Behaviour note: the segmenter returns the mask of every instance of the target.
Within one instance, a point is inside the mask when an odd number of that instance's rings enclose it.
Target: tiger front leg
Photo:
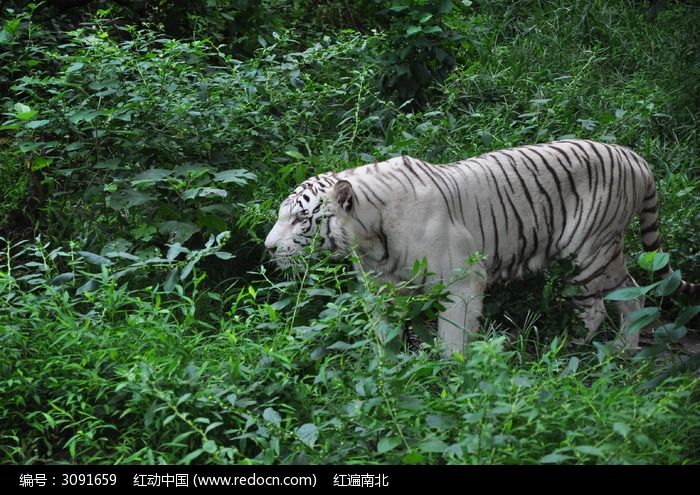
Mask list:
[[[439,316],[438,325],[438,335],[442,349],[442,353],[445,358],[449,358],[456,352],[463,353],[469,336],[478,331],[483,304],[483,298],[485,287],[485,278],[479,269],[473,273],[469,273],[464,279],[449,284],[450,298],[444,305],[444,309]]]

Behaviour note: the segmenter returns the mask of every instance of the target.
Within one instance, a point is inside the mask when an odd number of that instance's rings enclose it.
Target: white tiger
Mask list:
[[[438,320],[438,334],[448,354],[463,350],[468,334],[478,329],[484,291],[489,285],[541,270],[553,260],[571,258],[579,270],[572,280],[584,287],[584,294],[574,297],[590,336],[596,331],[606,316],[602,296],[615,289],[637,285],[626,268],[623,253],[623,232],[635,216],[640,215],[641,237],[645,251],[659,249],[657,195],[653,175],[646,161],[626,147],[583,140],[568,140],[508,149],[446,165],[432,165],[406,155],[336,173],[325,173],[306,180],[281,204],[277,220],[264,244],[280,266],[287,266],[317,234],[323,248],[345,256],[354,247],[363,266],[391,281],[410,280],[414,262],[425,258],[430,276],[424,283],[447,282],[456,270],[463,269],[469,257],[477,252],[485,256],[468,274],[450,285],[451,298]],[[616,342],[619,348],[638,349],[638,334],[628,335],[623,321]],[[642,301],[619,301],[615,304],[623,316],[642,306]],[[681,290],[695,292],[699,285],[682,282]]]

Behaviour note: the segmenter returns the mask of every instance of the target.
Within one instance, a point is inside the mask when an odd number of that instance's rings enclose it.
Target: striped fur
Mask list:
[[[463,269],[469,256],[477,252],[486,256],[469,274],[449,285],[453,297],[438,321],[438,333],[448,352],[462,351],[467,333],[477,329],[485,287],[500,281],[508,281],[545,268],[555,259],[572,259],[579,269],[573,280],[584,287],[584,293],[574,298],[591,337],[606,316],[602,298],[608,291],[637,285],[624,266],[623,233],[631,220],[639,214],[643,247],[648,251],[660,249],[657,197],[653,174],[644,159],[625,147],[582,140],[567,140],[509,149],[446,165],[433,165],[405,156],[340,172],[319,175],[302,183],[282,204],[277,222],[264,242],[281,266],[288,266],[317,233],[322,246],[343,256],[355,247],[364,268],[375,271],[388,281],[408,280],[414,261],[426,258],[432,276],[424,281],[428,284],[449,280],[456,270]],[[638,348],[638,335],[626,335],[624,320],[617,340],[621,348]],[[622,315],[641,307],[641,300],[616,303]],[[697,293],[698,285],[683,283],[681,290]]]

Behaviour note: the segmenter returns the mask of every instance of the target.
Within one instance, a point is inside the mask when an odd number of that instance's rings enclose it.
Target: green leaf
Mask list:
[[[659,285],[663,281],[658,281],[649,285],[641,287],[628,287],[616,290],[611,292],[604,297],[604,299],[614,301],[626,301],[635,299],[647,293],[651,290]]]
[[[34,120],[36,121],[27,122],[26,127],[30,129],[34,129],[45,126],[46,125],[50,123],[50,121],[48,120]]]
[[[423,455],[417,452],[412,452],[407,454],[403,457],[402,461],[404,464],[415,465],[423,463],[424,459]]]
[[[218,251],[213,254],[218,258],[224,260],[228,260],[233,258],[235,257],[232,253],[225,251]]]
[[[644,252],[639,256],[638,263],[644,270],[652,272],[659,270],[668,264],[671,256],[667,253],[662,253],[655,251],[651,252]]]
[[[426,453],[440,453],[444,452],[448,445],[443,441],[439,439],[431,439],[426,441],[421,442],[418,446],[419,450]]]
[[[179,268],[173,268],[169,273],[164,284],[163,289],[166,292],[170,292],[174,288],[178,278]]]
[[[629,335],[639,331],[649,324],[657,320],[660,316],[660,310],[656,307],[647,307],[631,312],[628,316],[628,320],[630,323],[627,332]]]
[[[188,454],[179,461],[179,464],[189,464],[203,453],[205,451],[202,449],[196,449]]]
[[[210,439],[205,442],[204,443],[201,449],[210,454],[213,454],[217,449],[216,443],[215,441]]]
[[[566,368],[562,371],[561,376],[564,377],[574,374],[577,370],[580,362],[579,358],[575,356],[572,356],[569,360],[569,361]]]
[[[419,26],[411,26],[407,28],[406,34],[409,36],[411,36],[422,31],[422,28]]]
[[[138,183],[155,182],[160,181],[173,174],[172,170],[153,168],[137,174],[132,180],[131,183]]]
[[[552,453],[544,456],[539,460],[539,463],[544,464],[555,464],[564,462],[572,458],[569,456],[557,453]]]
[[[313,448],[319,436],[319,432],[317,428],[314,424],[310,423],[306,423],[297,429],[297,436],[301,442],[310,448]]]
[[[75,72],[79,70],[84,66],[84,62],[76,62],[67,68],[65,72],[69,74]]]
[[[176,259],[181,253],[189,253],[190,251],[189,249],[181,245],[181,244],[177,242],[170,245],[166,255],[167,260],[171,261]]]
[[[158,229],[161,234],[172,236],[172,241],[181,243],[186,241],[193,235],[201,230],[198,226],[188,222],[168,221],[158,223]]]
[[[31,120],[34,116],[38,114],[38,111],[33,110],[28,106],[22,103],[16,103],[13,108],[16,112],[15,116],[21,120]]]
[[[228,196],[228,192],[224,189],[208,187],[203,187],[199,194],[200,197],[212,197],[214,196],[224,198]]]
[[[219,172],[214,175],[214,180],[218,182],[228,183],[232,182],[241,185],[246,185],[249,181],[253,181],[258,177],[254,174],[244,169],[232,169]]]
[[[654,332],[654,341],[659,344],[672,343],[678,342],[681,338],[685,336],[687,332],[686,328],[675,323],[668,323],[657,328]]]
[[[682,312],[678,316],[674,322],[678,325],[684,325],[694,318],[700,311],[700,305],[695,305],[687,308]]]
[[[279,427],[282,419],[279,413],[273,409],[268,407],[263,412],[263,418],[267,421]]]
[[[625,439],[628,435],[630,431],[630,427],[626,423],[620,422],[615,422],[613,425],[613,431],[614,431],[619,434]]]
[[[634,360],[640,360],[657,356],[666,351],[666,344],[657,344],[643,349],[638,353],[634,356]]]
[[[194,259],[188,263],[182,270],[180,276],[180,280],[183,281],[187,279],[195,265],[195,263],[196,259]]]
[[[296,150],[288,150],[284,152],[287,155],[298,160],[304,160],[307,158],[306,157]]]
[[[156,198],[149,194],[131,189],[127,189],[125,190],[116,192],[108,197],[108,203],[109,207],[117,211],[130,208],[134,206],[139,206],[154,200]]]
[[[436,33],[443,32],[442,28],[440,26],[436,25],[432,25],[422,30],[424,34],[431,34]]]
[[[390,437],[383,438],[378,442],[377,449],[377,454],[383,454],[392,450],[401,444],[401,438],[394,436]]]
[[[96,117],[104,114],[104,111],[98,110],[81,110],[68,115],[69,123],[76,124],[80,122],[90,122]]]
[[[680,270],[675,270],[669,275],[664,278],[656,289],[655,294],[658,296],[667,296],[673,293],[680,287],[682,279]]]
[[[109,266],[113,263],[107,258],[90,252],[84,251],[77,251],[88,263],[100,266],[103,265]]]
[[[604,457],[604,452],[600,448],[593,446],[585,445],[580,446],[576,446],[572,449],[582,454],[587,455],[598,457]]]
[[[92,292],[98,289],[100,285],[96,280],[89,280],[84,284],[76,290],[76,296],[78,296],[84,293],[85,292]]]

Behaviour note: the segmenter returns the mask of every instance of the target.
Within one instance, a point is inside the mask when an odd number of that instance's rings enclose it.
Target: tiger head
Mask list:
[[[303,253],[304,248],[316,240],[322,250],[331,251],[340,257],[348,252],[348,237],[338,217],[338,209],[341,208],[343,212],[348,211],[352,201],[347,195],[352,195],[352,189],[348,181],[340,180],[332,173],[320,175],[307,180],[295,189],[293,193],[284,200],[279,209],[277,221],[267,236],[265,246],[279,267],[284,268],[295,265],[295,256]]]

